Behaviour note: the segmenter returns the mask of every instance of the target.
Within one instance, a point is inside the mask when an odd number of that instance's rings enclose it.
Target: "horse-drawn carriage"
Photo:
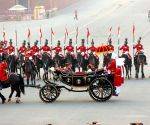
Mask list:
[[[42,101],[48,103],[53,102],[58,98],[60,94],[62,89],[65,89],[69,91],[76,92],[88,92],[91,97],[93,100],[101,102],[109,100],[112,96],[115,90],[115,88],[112,83],[112,75],[108,74],[105,70],[98,70],[93,72],[87,73],[79,72],[75,73],[71,72],[64,72],[57,69],[52,71],[51,71],[53,75],[53,79],[49,80],[46,78],[48,77],[44,77],[44,81],[46,84],[40,90],[39,94]]]

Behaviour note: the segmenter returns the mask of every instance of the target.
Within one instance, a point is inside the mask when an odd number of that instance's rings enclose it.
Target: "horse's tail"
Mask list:
[[[19,73],[18,77],[19,75],[19,87],[22,93],[25,94],[25,88],[24,83],[24,79]]]

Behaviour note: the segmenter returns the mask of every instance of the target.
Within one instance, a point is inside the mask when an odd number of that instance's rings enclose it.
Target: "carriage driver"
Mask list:
[[[145,57],[143,50],[143,45],[141,44],[141,40],[142,38],[140,36],[139,40],[138,40],[136,45],[134,45],[133,49],[136,49],[135,57],[135,59],[137,55],[141,53],[143,54],[144,58],[145,65],[147,65],[146,55]]]
[[[5,58],[3,56],[3,60],[0,64],[0,91],[2,88],[2,84],[6,83],[8,80],[8,75],[7,71],[8,65]]]

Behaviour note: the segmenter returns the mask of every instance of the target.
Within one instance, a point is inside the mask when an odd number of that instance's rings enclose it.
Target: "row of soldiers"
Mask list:
[[[21,47],[18,50],[19,53],[24,55],[28,58],[33,56],[34,55],[44,52],[51,54],[53,50],[56,54],[62,54],[63,49],[65,53],[66,50],[68,54],[69,53],[74,53],[75,51],[77,52],[81,52],[85,57],[88,51],[89,53],[89,51],[93,53],[97,51],[97,47],[94,44],[94,40],[92,39],[91,45],[90,47],[86,47],[85,45],[85,41],[83,38],[81,41],[81,45],[78,47],[74,47],[72,40],[71,38],[69,41],[69,45],[64,47],[64,48],[61,47],[61,43],[59,40],[56,47],[52,47],[48,46],[48,41],[46,38],[45,42],[44,46],[43,46],[39,48],[38,46],[38,42],[37,40],[35,41],[33,46],[31,47],[29,42],[27,43],[27,47],[26,45],[26,41],[24,40]],[[0,42],[0,54],[5,53],[9,55],[10,55],[15,53],[15,47],[13,45],[12,39],[10,39],[9,45],[6,47],[5,48],[3,42]],[[119,48],[120,52],[121,50],[123,54],[128,54],[129,58],[131,58],[130,54],[129,53],[130,49],[129,51],[130,46],[129,48],[128,43],[128,39],[126,38],[124,43],[125,44],[120,47]],[[143,45],[141,44],[141,40],[142,38],[140,37],[136,45],[134,45],[133,49],[136,49],[136,53],[134,54],[137,54],[141,52],[143,52]],[[109,51],[110,50],[114,51],[114,46],[112,44],[112,40],[110,39],[109,38],[107,47],[109,47]]]

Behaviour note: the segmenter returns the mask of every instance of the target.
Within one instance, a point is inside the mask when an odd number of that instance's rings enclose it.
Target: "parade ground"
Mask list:
[[[85,39],[87,48],[91,45],[91,40],[94,39],[95,45],[97,47],[108,44],[108,38],[112,37],[112,44],[114,47],[114,52],[120,56],[123,53],[117,49],[124,44],[125,38],[128,39],[129,52],[133,60],[134,56],[136,52],[133,50],[133,46],[137,43],[137,41],[141,36],[141,43],[144,49],[143,51],[147,58],[148,65],[144,66],[145,79],[141,79],[141,70],[140,72],[139,79],[135,79],[135,73],[134,62],[132,65],[132,77],[130,80],[126,79],[124,84],[121,89],[120,95],[117,97],[113,96],[109,101],[103,102],[97,102],[92,100],[87,92],[83,93],[79,93],[69,92],[65,90],[61,92],[60,96],[54,103],[46,103],[42,102],[39,96],[39,89],[26,87],[25,90],[25,95],[21,95],[21,103],[16,105],[14,95],[11,102],[6,102],[6,104],[2,104],[0,99],[0,125],[88,125],[94,121],[96,121],[102,125],[129,125],[133,122],[141,122],[145,125],[150,125],[150,19],[148,19],[148,12],[150,9],[150,0],[79,0],[79,1],[57,12],[55,16],[49,19],[40,20],[18,21],[12,21],[0,22],[0,32],[2,35],[0,35],[0,40],[3,40],[5,29],[5,33],[6,40],[12,39],[13,43],[12,43],[15,48],[15,54],[17,54],[17,50],[22,44],[23,40],[27,40],[33,47],[34,41],[39,40],[38,47],[42,47],[45,43],[45,39],[48,39],[48,45],[52,48],[56,47],[58,39],[59,40],[62,48],[68,45],[69,38],[72,38],[74,48],[81,45],[81,39]],[[0,91],[7,99],[10,93],[10,88]],[[41,86],[45,85],[44,80],[36,80],[36,84]],[[99,56],[100,64],[99,68],[102,68],[103,53],[98,55]],[[78,13],[78,19],[74,19],[74,12],[76,9]],[[89,33],[87,38],[87,28]],[[67,28],[67,37],[65,36]],[[28,33],[30,29],[30,38]],[[54,57],[54,53],[52,53]],[[43,72],[41,74],[42,77]]]
[[[127,80],[124,85],[120,94],[119,97],[115,97],[111,98],[108,102],[101,103],[93,101],[87,93],[76,93],[68,92],[64,90],[56,102],[50,104],[46,104],[41,101],[39,97],[39,90],[32,88],[26,88],[26,94],[22,96],[22,104],[15,104],[15,100],[10,103],[4,105],[0,105],[0,125],[46,125],[50,124],[55,125],[85,125],[94,121],[97,121],[103,125],[128,125],[132,122],[142,122],[146,125],[150,125],[150,99],[149,97],[150,93],[149,89],[150,85],[149,79],[142,80],[142,79],[137,80],[133,79],[131,80]],[[3,92],[7,97],[9,93],[9,90],[4,90]],[[38,83],[43,83],[42,81]]]

